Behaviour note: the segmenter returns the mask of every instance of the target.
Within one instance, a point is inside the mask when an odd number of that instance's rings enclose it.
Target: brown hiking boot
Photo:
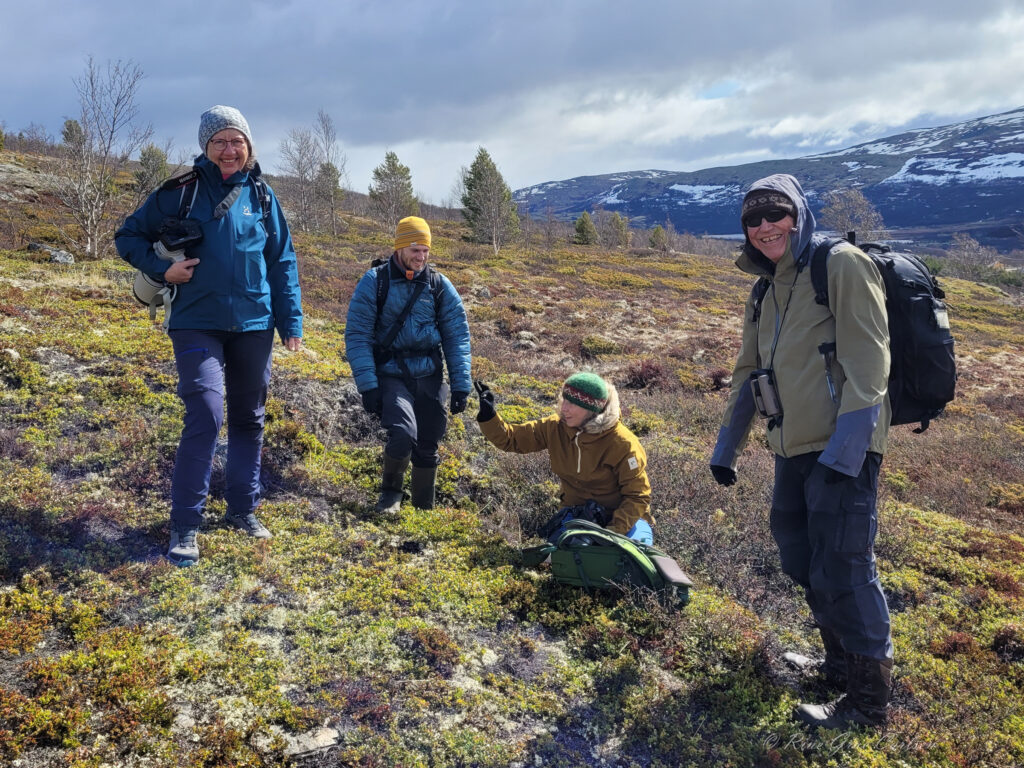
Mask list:
[[[889,659],[880,660],[853,654],[847,654],[848,685],[846,694],[832,702],[822,705],[800,704],[795,711],[796,718],[810,726],[844,730],[857,726],[873,728],[883,726],[886,722],[893,661]]]

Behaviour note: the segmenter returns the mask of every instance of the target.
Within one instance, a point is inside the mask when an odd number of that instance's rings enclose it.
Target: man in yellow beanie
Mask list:
[[[383,458],[381,491],[375,510],[389,517],[399,512],[405,472],[411,461],[411,497],[415,508],[433,508],[439,443],[446,430],[449,393],[451,414],[464,412],[472,386],[469,325],[462,301],[449,279],[427,265],[432,237],[428,223],[420,217],[409,216],[397,223],[392,257],[367,271],[357,285],[349,305],[345,335],[346,355],[365,410],[380,417],[388,436]],[[444,383],[445,360],[450,386]]]

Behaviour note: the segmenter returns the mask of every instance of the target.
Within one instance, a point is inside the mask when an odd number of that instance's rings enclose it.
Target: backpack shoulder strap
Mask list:
[[[389,260],[383,259],[374,259],[370,265],[376,269],[376,313],[379,318],[385,304],[390,285],[390,277]]]
[[[376,297],[377,315],[379,316],[383,309],[390,288],[390,259],[375,259],[371,262],[371,266],[377,268]],[[433,269],[428,264],[425,268],[427,272],[429,288],[434,301],[435,317],[439,316],[443,293],[443,287],[440,273]]]
[[[811,281],[815,292],[815,302],[820,305],[829,307],[827,262],[831,250],[837,245],[847,241],[842,238],[829,238],[822,241],[813,251],[810,258]]]
[[[442,274],[431,268],[429,264],[424,267],[428,272],[428,277],[429,287],[433,298],[435,315],[435,319],[439,318],[443,293]]]
[[[765,277],[760,277],[753,285],[751,292],[753,308],[751,320],[755,325],[759,322],[762,304],[765,297],[770,286],[770,281]]]
[[[254,176],[252,179],[259,200],[261,211],[261,216],[265,224],[269,220],[271,209],[271,205],[270,196],[266,182],[259,176]]]

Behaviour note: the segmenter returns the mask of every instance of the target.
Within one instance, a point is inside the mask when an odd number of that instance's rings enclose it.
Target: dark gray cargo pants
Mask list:
[[[841,638],[845,652],[880,659],[891,659],[893,655],[888,607],[878,578],[873,548],[877,529],[876,501],[878,476],[882,455],[868,452],[860,474],[832,484],[826,482],[830,470],[817,461],[819,452],[787,458],[777,456],[770,527],[779,548],[783,571],[805,589],[806,599],[818,624],[834,631]]]

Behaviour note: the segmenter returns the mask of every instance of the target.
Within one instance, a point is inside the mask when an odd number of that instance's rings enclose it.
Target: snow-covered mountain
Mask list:
[[[515,200],[526,205],[533,216],[544,217],[548,211],[565,220],[599,207],[626,215],[637,224],[650,227],[670,219],[678,231],[718,234],[739,233],[738,208],[745,190],[755,180],[772,173],[788,172],[800,179],[817,213],[828,190],[856,187],[879,209],[890,228],[934,233],[939,239],[953,231],[970,231],[988,241],[1006,239],[1006,246],[1019,248],[1022,244],[1010,227],[1019,227],[1024,215],[1024,106],[1012,111],[942,127],[912,131],[825,154],[685,172],[651,170],[593,176],[544,183],[516,191]]]

